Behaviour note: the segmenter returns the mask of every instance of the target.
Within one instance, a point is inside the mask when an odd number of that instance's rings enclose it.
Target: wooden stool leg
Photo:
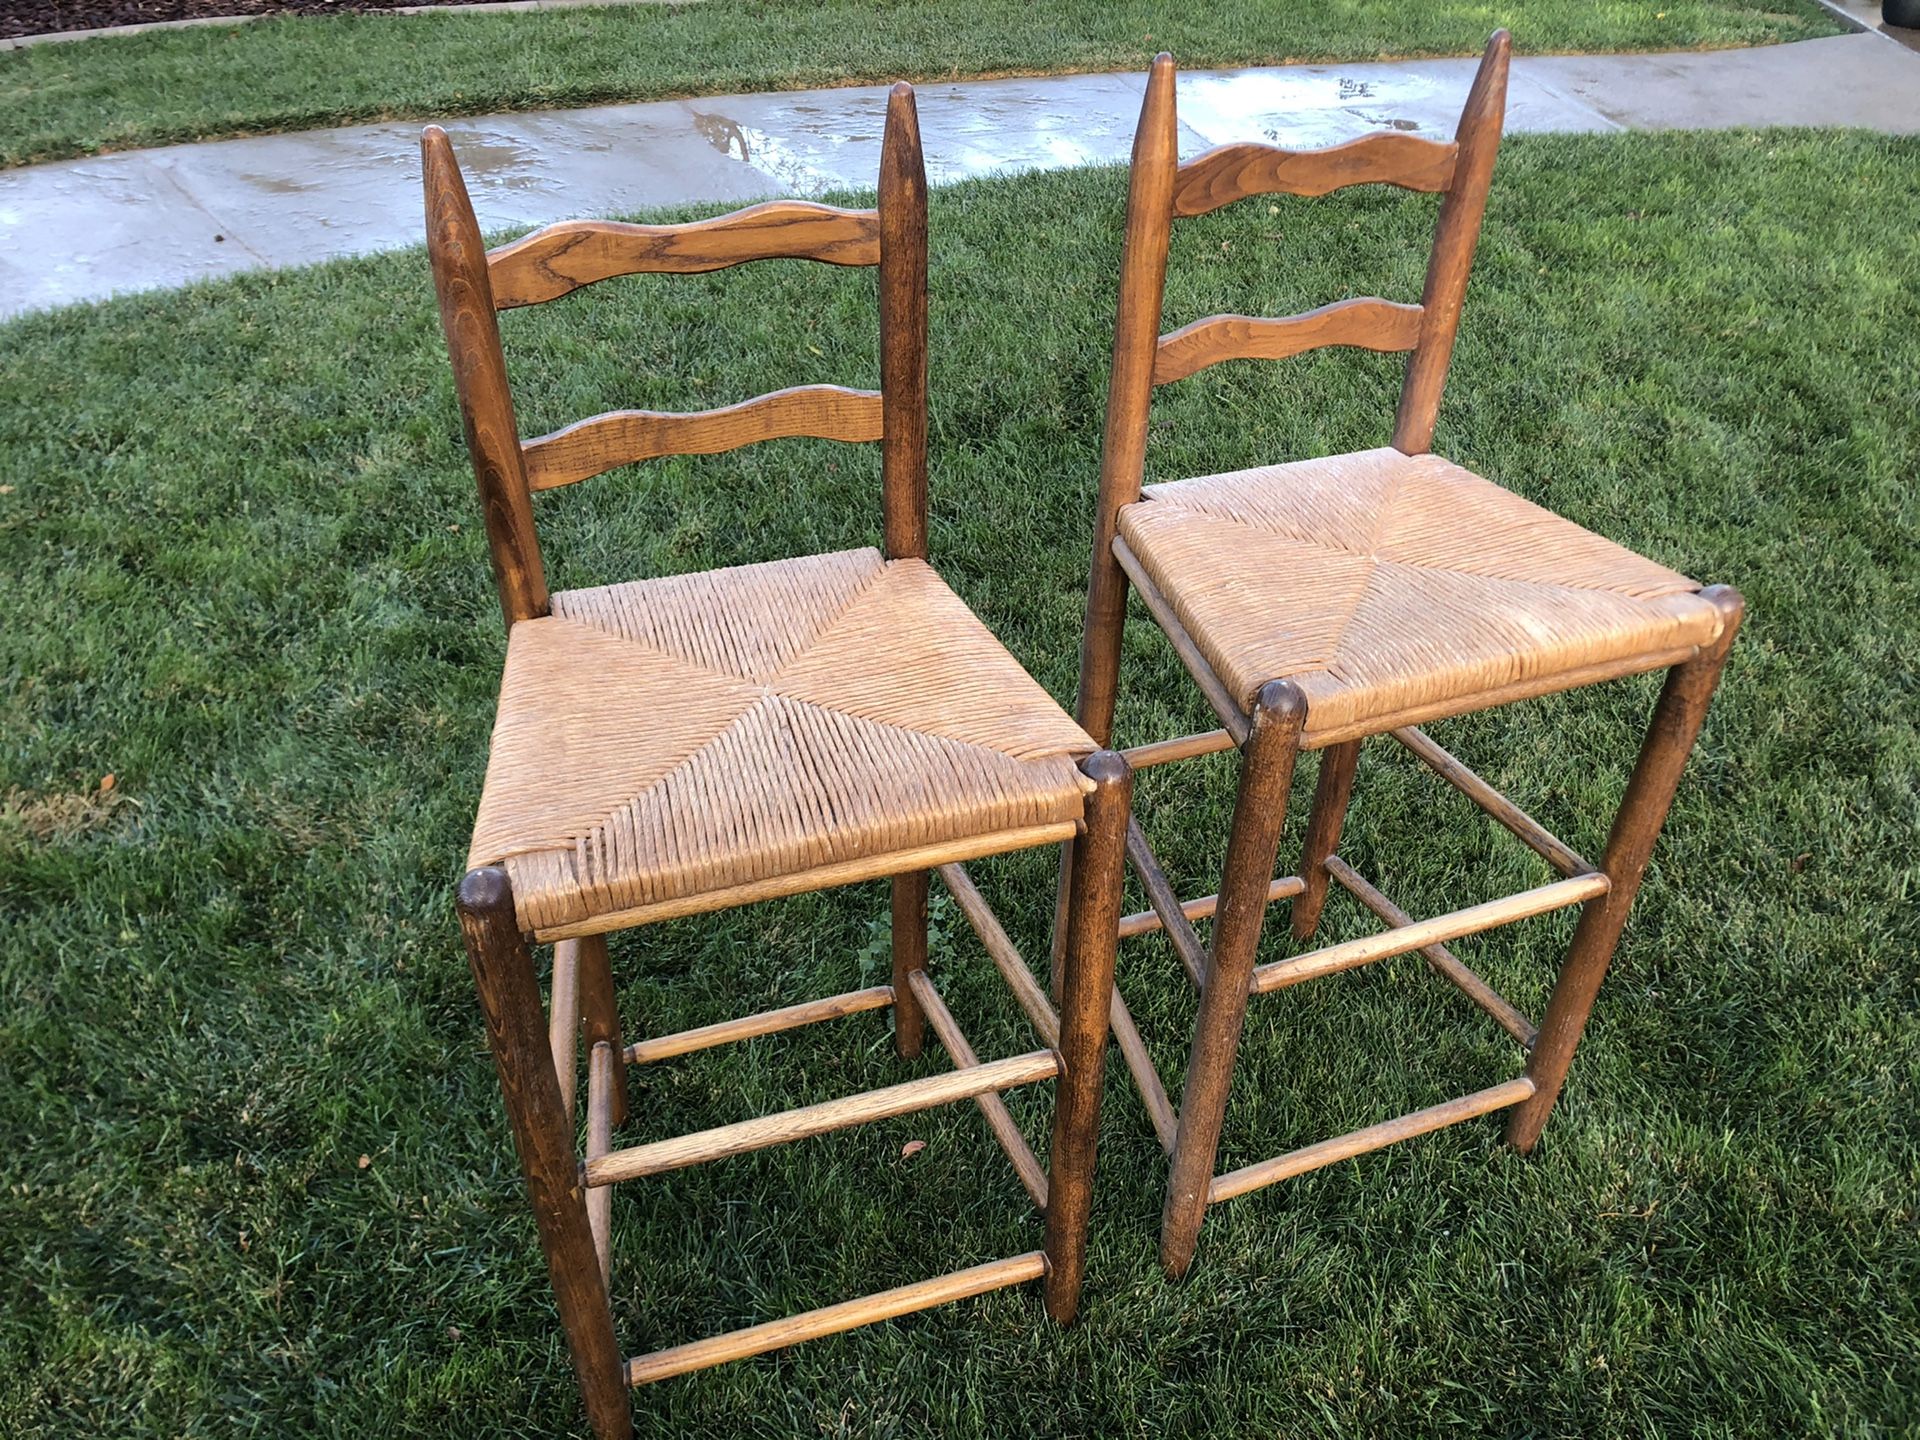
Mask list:
[[[631,1433],[629,1391],[589,1225],[574,1134],[559,1092],[530,951],[516,921],[509,879],[499,867],[469,871],[459,889],[457,909],[497,1071],[589,1423],[600,1440],[627,1440]]]
[[[1057,1005],[1061,989],[1072,898],[1075,840],[1069,839],[1060,846],[1060,864],[1057,880],[1055,908],[1050,948],[1049,991]]]
[[[1243,747],[1239,785],[1209,957],[1183,1092],[1163,1216],[1160,1259],[1169,1278],[1180,1278],[1191,1264],[1206,1206],[1249,990],[1301,730],[1306,719],[1306,697],[1292,681],[1268,681],[1256,697],[1250,733]]]
[[[1330,883],[1326,862],[1337,848],[1352,790],[1361,741],[1357,739],[1327,748],[1323,752],[1298,874],[1305,887],[1290,906],[1291,931],[1296,940],[1303,941],[1314,935]]]
[[[920,1057],[924,1043],[925,1016],[909,985],[909,976],[914,970],[926,970],[928,954],[928,897],[931,872],[921,871],[895,876],[891,883],[891,941],[896,1051],[901,1058],[911,1060]]]
[[[1527,1067],[1535,1093],[1509,1114],[1507,1141],[1524,1154],[1532,1149],[1552,1111],[1698,733],[1742,617],[1743,600],[1729,587],[1712,587],[1701,593],[1721,608],[1725,622],[1720,637],[1695,658],[1669,671],[1600,866],[1611,882],[1610,891],[1586,905],[1547,1008]]]
[[[1099,751],[1080,767],[1096,785],[1085,804],[1086,835],[1072,850],[1071,898],[1066,956],[1061,975],[1060,1075],[1057,1081],[1046,1220],[1045,1306],[1052,1319],[1066,1325],[1075,1317],[1083,1278],[1105,1057],[1124,880],[1125,839],[1131,798],[1131,770],[1117,752]]]
[[[578,960],[582,1026],[586,1052],[591,1055],[595,1045],[603,1041],[609,1044],[616,1061],[613,1072],[614,1099],[612,1122],[616,1129],[625,1124],[629,1113],[628,1078],[606,935],[597,935],[579,940]]]

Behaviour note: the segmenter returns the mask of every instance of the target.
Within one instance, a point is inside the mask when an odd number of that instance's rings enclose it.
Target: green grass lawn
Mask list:
[[[1369,0],[1217,0],[1202,7],[1176,0],[1038,5],[1016,0],[705,0],[701,3],[505,14],[310,17],[46,45],[0,55],[0,166],[100,150],[388,118],[472,114],[657,98],[911,79],[1137,68],[1164,46],[1192,66],[1476,53],[1496,24],[1510,24],[1521,52],[1649,50],[1769,43],[1834,33],[1840,28],[1813,0],[1600,0],[1424,0],[1410,5]]]
[[[1749,620],[1562,1105],[1535,1158],[1516,1159],[1485,1120],[1316,1174],[1216,1210],[1187,1284],[1163,1283],[1154,1256],[1164,1165],[1116,1060],[1111,1073],[1084,1319],[1059,1333],[1021,1290],[641,1391],[645,1435],[1912,1435],[1920,1424],[1920,992],[1914,851],[1920,768],[1916,677],[1920,215],[1913,140],[1785,133],[1514,139],[1503,157],[1438,448],[1587,525],[1749,599]],[[0,1434],[552,1436],[578,1424],[578,1408],[450,907],[482,772],[502,642],[423,256],[416,251],[39,315],[0,327],[0,567],[9,579],[0,673]],[[942,570],[1056,696],[1072,694],[1124,180],[1100,170],[965,184],[934,195],[933,543]],[[1034,1247],[1040,1229],[970,1106],[631,1185],[615,1200],[615,1318],[634,1352]],[[505,319],[528,432],[612,405],[714,405],[783,383],[875,381],[870,275],[783,262],[695,279],[632,279]],[[1492,1024],[1409,957],[1256,1002],[1221,1160],[1233,1165],[1507,1078],[1521,1056]],[[557,586],[872,543],[879,495],[873,448],[785,442],[605,476],[537,503]],[[614,946],[627,1025],[649,1034],[852,987],[875,970],[882,885],[631,933]],[[1177,235],[1168,326],[1226,307],[1276,314],[1357,290],[1415,296],[1432,199],[1379,190],[1232,207]],[[1280,365],[1226,365],[1161,393],[1149,467],[1160,478],[1384,442],[1399,368],[1392,358],[1334,351]],[[1654,684],[1645,679],[1436,727],[1436,734],[1582,851],[1598,853]],[[1416,916],[1545,880],[1541,865],[1386,743],[1366,752],[1346,852]],[[636,1073],[635,1141],[929,1072],[893,1059],[883,1019],[868,1015]],[[1143,776],[1140,813],[1187,894],[1214,888],[1232,776],[1219,759]],[[936,966],[984,1056],[1031,1045],[965,925],[936,911]],[[1133,624],[1123,740],[1212,723],[1150,625]],[[1158,938],[1128,941],[1120,974],[1171,1075],[1193,1002]],[[1467,960],[1537,1016],[1566,917],[1462,944]],[[1052,862],[1042,853],[977,868],[1028,954],[1042,950]],[[1049,1107],[1042,1091],[1014,1101],[1037,1141]],[[1331,935],[1369,928],[1336,899]]]

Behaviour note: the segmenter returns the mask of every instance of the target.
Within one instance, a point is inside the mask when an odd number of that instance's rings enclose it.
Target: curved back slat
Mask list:
[[[782,200],[764,203],[707,220],[671,225],[642,225],[580,219],[548,225],[487,255],[496,307],[504,309],[546,302],[598,281],[639,273],[701,273],[768,258],[804,258],[837,265],[872,266],[880,259],[880,225],[877,211],[844,209],[805,201]]]
[[[1254,318],[1241,315],[1218,315],[1199,320],[1158,339],[1153,377],[1156,386],[1182,379],[1215,364],[1234,359],[1281,359],[1326,346],[1349,346],[1380,352],[1413,350],[1421,334],[1422,306],[1368,297],[1345,300],[1285,318]]]
[[[1419,192],[1442,192],[1452,183],[1457,145],[1386,130],[1320,149],[1296,150],[1256,143],[1236,143],[1218,147],[1180,166],[1175,179],[1172,210],[1176,217],[1196,217],[1253,195],[1276,193],[1313,197],[1356,184],[1384,183]]]
[[[858,443],[882,439],[882,394],[829,385],[809,385],[780,390],[726,407],[690,413],[625,410],[594,416],[524,443],[523,451],[530,488],[537,491],[564,486],[633,462],[676,454],[713,454],[776,438],[811,437]]]

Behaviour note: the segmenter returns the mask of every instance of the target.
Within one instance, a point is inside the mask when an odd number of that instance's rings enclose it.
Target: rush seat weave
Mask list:
[[[1698,595],[1699,584],[1574,524],[1441,457],[1385,448],[1147,486],[1140,501],[1119,511],[1118,532],[1237,703],[1250,712],[1255,691],[1272,679],[1292,679],[1308,697],[1310,734],[1456,702],[1469,709],[1476,697],[1642,656],[1655,666],[1675,651],[1711,643],[1724,623],[1720,609]]]
[[[519,622],[511,632],[488,771],[468,865],[502,864],[511,880],[521,925],[534,931],[606,913],[944,841],[1081,818],[1085,783],[1076,762],[1096,747],[923,560],[887,560],[872,548],[552,594],[552,614]]]

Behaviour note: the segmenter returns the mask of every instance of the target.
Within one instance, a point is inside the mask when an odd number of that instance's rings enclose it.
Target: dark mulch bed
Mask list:
[[[5,0],[0,5],[0,38],[6,38],[182,19],[239,17],[278,14],[317,14],[390,10],[412,4],[454,5],[476,3],[480,0]]]

